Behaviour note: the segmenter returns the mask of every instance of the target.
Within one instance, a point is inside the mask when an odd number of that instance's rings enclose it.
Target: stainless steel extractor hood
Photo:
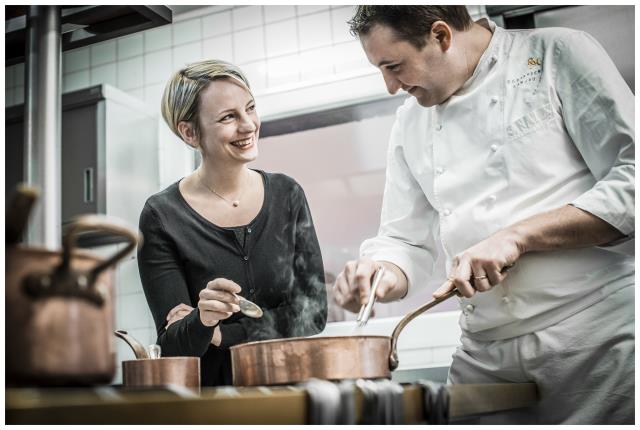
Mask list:
[[[166,6],[139,6],[115,5],[117,6],[61,6],[61,15],[62,51],[73,49],[170,23],[172,22],[172,10]],[[5,66],[19,63],[24,61],[27,31],[26,27],[28,6],[5,6]]]

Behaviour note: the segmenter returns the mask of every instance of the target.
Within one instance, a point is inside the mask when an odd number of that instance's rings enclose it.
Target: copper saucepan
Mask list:
[[[364,378],[372,379],[379,378],[390,378],[392,370],[398,367],[397,340],[400,333],[409,322],[425,311],[455,295],[459,295],[455,288],[442,296],[428,302],[405,316],[396,326],[391,337],[366,335],[283,339],[253,342],[237,345],[230,348],[232,361],[233,385],[240,386],[271,385],[297,383],[313,378],[333,380]]]
[[[173,357],[151,358],[144,346],[124,330],[116,330],[115,335],[124,340],[133,349],[136,359],[122,361],[123,377],[123,384],[128,387],[141,387],[160,386],[172,384],[188,388],[198,393],[200,392],[200,357]]]
[[[106,217],[91,215],[78,218],[65,232],[62,252],[24,246],[19,244],[31,208],[38,194],[34,189],[22,188],[12,202],[7,214],[6,273],[6,365],[7,385],[86,385],[110,382],[115,373],[115,353],[111,335],[114,310],[114,281],[113,266],[136,247],[138,239],[136,232]],[[123,238],[127,243],[108,259],[74,248],[78,234],[90,232]]]

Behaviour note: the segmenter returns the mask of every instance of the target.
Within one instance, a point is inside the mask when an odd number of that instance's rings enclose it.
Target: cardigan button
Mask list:
[[[247,233],[249,233],[249,235],[252,231],[252,229],[251,228],[247,228]]]
[[[249,257],[248,256],[244,256],[243,259],[246,261],[248,261]]]

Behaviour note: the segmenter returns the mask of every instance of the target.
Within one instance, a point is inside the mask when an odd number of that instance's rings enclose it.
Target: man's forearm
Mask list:
[[[536,215],[519,222],[507,228],[507,231],[516,235],[517,241],[522,253],[536,251],[549,251],[602,245],[623,237],[624,235],[614,227],[600,218],[594,215],[570,205]]]

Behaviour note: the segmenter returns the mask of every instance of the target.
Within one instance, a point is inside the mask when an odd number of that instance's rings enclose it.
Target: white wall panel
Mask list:
[[[14,83],[16,87],[19,86],[24,86],[25,73],[24,64],[25,63],[20,63],[15,66],[14,73]]]
[[[118,60],[121,60],[142,55],[143,51],[143,33],[136,33],[117,39],[117,56]]]
[[[331,44],[331,27],[330,12],[326,11],[320,13],[316,13],[309,15],[299,17],[299,27],[300,49],[303,50],[311,49]]]
[[[107,64],[99,65],[91,68],[90,73],[90,85],[96,85],[104,83],[117,87],[117,70],[116,63],[109,63]]]
[[[296,17],[296,10],[295,6],[291,5],[283,5],[277,6],[273,5],[267,5],[263,7],[264,17],[265,23],[269,23],[287,19]]]
[[[234,31],[260,26],[263,24],[262,10],[262,6],[240,6],[242,7],[237,7],[232,10],[233,26]]]
[[[234,63],[233,53],[232,36],[228,34],[222,36],[214,37],[203,40],[202,51],[202,59],[218,59]]]
[[[329,6],[325,5],[298,5],[300,6],[296,6],[298,16],[309,15],[307,14],[312,14],[329,9]]]
[[[298,42],[297,37],[295,37],[297,29],[297,22],[294,18],[287,20],[266,25],[265,32],[266,53],[268,57],[272,57],[294,53],[298,50]]]
[[[144,57],[139,56],[118,62],[118,87],[122,90],[127,90],[143,86],[144,81],[143,58]]]
[[[172,52],[168,49],[157,51],[144,55],[144,83],[145,85],[157,83],[166,83],[174,71],[172,64]]]
[[[150,52],[171,47],[172,43],[172,25],[167,25],[145,31],[144,34],[144,44],[145,52]]]
[[[267,82],[269,87],[276,87],[280,85],[295,83],[299,81],[299,56],[296,54],[290,55],[267,59]]]
[[[355,6],[346,6],[344,7],[332,8],[331,12],[332,26],[332,35],[334,43],[344,42],[354,40],[356,38],[350,34],[347,22],[352,18],[355,10]]]
[[[254,94],[259,93],[264,90],[267,86],[267,66],[266,61],[263,60],[259,61],[240,65],[243,72],[249,81],[251,87]],[[263,107],[259,106],[259,110]]]
[[[200,41],[173,47],[172,56],[172,69],[165,78],[166,81],[172,73],[182,68],[191,63],[203,59],[202,50],[202,42]]]
[[[13,88],[16,84],[15,83],[15,74],[17,66],[18,65],[15,65],[11,66],[5,67],[5,89],[9,88]]]
[[[249,29],[235,32],[233,36],[234,54],[235,61],[240,64],[258,60],[266,58],[265,57],[264,32],[262,27],[256,27]]]
[[[90,52],[88,47],[81,48],[68,51],[62,54],[63,60],[63,73],[69,73],[88,68],[90,64]]]
[[[116,61],[117,46],[117,42],[114,40],[110,40],[105,42],[95,44],[90,46],[91,65],[94,66],[109,63]]]
[[[68,92],[83,88],[89,86],[90,80],[90,74],[88,69],[79,71],[65,74],[62,79],[63,85],[63,92]]]
[[[193,19],[177,22],[173,26],[173,44],[178,45],[201,40],[202,38],[202,22],[200,18]]]
[[[225,34],[232,32],[231,11],[225,11],[216,13],[202,17],[202,38],[208,38]]]

